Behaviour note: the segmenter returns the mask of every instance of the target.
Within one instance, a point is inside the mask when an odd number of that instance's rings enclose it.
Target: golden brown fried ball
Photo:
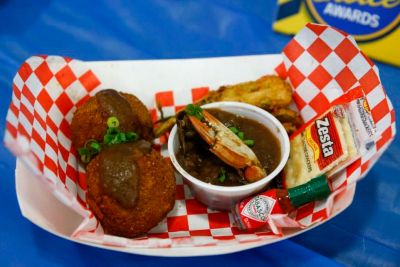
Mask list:
[[[75,111],[71,124],[72,143],[75,149],[77,150],[85,145],[88,140],[93,139],[102,142],[107,130],[107,120],[111,115],[107,111],[103,109],[99,102],[98,94],[107,91],[110,93],[116,93],[126,99],[130,106],[132,114],[129,125],[120,125],[127,130],[135,132],[143,139],[150,141],[154,138],[153,133],[153,124],[148,110],[144,104],[135,96],[127,93],[119,93],[112,89],[109,89],[101,91],[87,101]]]
[[[148,153],[143,153],[143,151],[133,151],[140,154],[136,162],[131,164],[136,164],[140,177],[138,185],[138,193],[137,198],[133,207],[127,208],[111,196],[105,193],[100,171],[102,167],[100,158],[104,150],[87,165],[86,173],[88,190],[87,197],[87,202],[104,229],[106,234],[116,235],[131,238],[145,233],[158,224],[174,206],[175,198],[175,179],[173,169],[170,163],[166,160],[157,152],[150,148]],[[113,145],[110,147],[125,146],[130,144],[120,144],[118,145]],[[146,141],[137,141],[141,143]]]

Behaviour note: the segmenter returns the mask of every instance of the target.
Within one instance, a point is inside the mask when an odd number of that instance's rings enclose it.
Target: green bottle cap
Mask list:
[[[289,189],[288,190],[288,195],[291,202],[294,207],[298,207],[304,204],[309,202],[326,198],[331,192],[329,184],[325,175],[322,175],[317,177],[302,185]]]

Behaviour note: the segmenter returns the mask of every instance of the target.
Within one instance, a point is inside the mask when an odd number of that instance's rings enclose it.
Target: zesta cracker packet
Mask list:
[[[318,176],[325,174],[329,177],[338,171],[346,167],[361,156],[367,153],[374,143],[375,127],[366,98],[364,97],[359,97],[347,103],[342,103],[344,98],[338,100],[329,110],[306,125],[291,137],[291,150],[289,159],[284,172],[284,184],[288,189],[305,183]]]

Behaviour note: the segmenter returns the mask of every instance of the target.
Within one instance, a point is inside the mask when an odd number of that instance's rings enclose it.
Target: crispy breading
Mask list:
[[[287,108],[277,108],[279,109],[274,109],[270,111],[281,123],[289,123],[291,124],[297,128],[298,128],[305,123],[303,121],[301,118],[298,113],[298,112],[295,111]]]
[[[134,207],[130,208],[125,208],[116,200],[105,193],[101,183],[100,164],[100,155],[96,156],[87,166],[86,172],[88,192],[87,195],[87,202],[97,218],[100,222],[106,234],[110,234],[127,237],[134,237],[147,232],[161,221],[174,206],[175,200],[175,179],[172,165],[155,150],[151,150],[149,154],[145,154],[132,164],[136,164],[140,175],[139,184],[139,192],[137,200]]]
[[[221,101],[235,101],[242,102],[257,106],[268,110],[279,107],[286,107],[292,102],[292,91],[290,85],[278,76],[270,75],[266,75],[255,81],[246,82],[233,85],[223,86],[215,91],[210,91],[208,95],[202,100],[206,103]]]
[[[149,111],[145,105],[134,95],[126,93],[121,93],[128,101],[130,103],[132,111],[134,112],[142,129],[141,128],[143,140],[144,139],[150,141],[154,138],[152,130],[153,130],[153,123],[151,119]]]
[[[298,130],[297,129],[297,128],[293,123],[289,122],[285,122],[281,124],[284,126],[284,127],[289,136]]]
[[[102,142],[107,129],[107,118],[101,110],[100,106],[95,96],[89,99],[75,111],[71,124],[71,137],[73,146],[77,150],[85,145],[88,140],[93,139]],[[153,139],[153,124],[149,112],[146,107],[136,96],[125,93],[119,93],[129,102],[135,119],[132,122],[131,129],[139,134],[141,138],[149,141]]]

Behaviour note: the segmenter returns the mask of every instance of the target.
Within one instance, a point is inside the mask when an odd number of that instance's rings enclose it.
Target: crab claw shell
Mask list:
[[[210,151],[227,164],[237,169],[244,169],[244,177],[250,182],[256,181],[266,176],[266,171],[262,168],[258,159],[252,150],[237,136],[222,123],[209,113],[203,109],[204,123],[194,116],[188,116],[193,126],[202,138],[211,146]]]
[[[263,169],[258,166],[253,165],[246,168],[244,172],[244,175],[247,181],[251,183],[259,180],[266,176],[264,169]]]
[[[188,117],[193,126],[204,141],[206,141],[208,145],[212,146],[215,143],[216,139],[215,140],[216,135],[214,130],[206,124],[201,122],[199,119],[194,116],[192,116],[188,115]]]
[[[248,157],[231,149],[225,145],[220,143],[217,143],[209,150],[213,153],[219,158],[226,163],[231,166],[238,169],[246,168],[247,166],[251,166],[252,162]]]

